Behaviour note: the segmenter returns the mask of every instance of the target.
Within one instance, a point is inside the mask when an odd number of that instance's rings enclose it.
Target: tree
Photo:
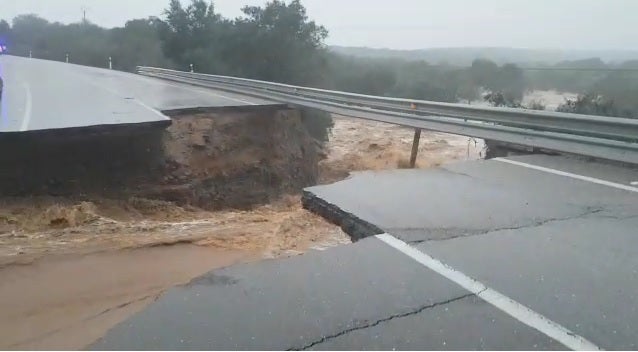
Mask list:
[[[47,37],[52,33],[48,31],[50,26],[49,22],[44,19],[32,14],[20,15],[13,19],[11,31],[11,42],[13,43],[12,52],[18,55],[28,55],[29,50],[38,51],[46,51],[48,47]]]
[[[526,104],[525,108],[532,110],[546,110],[546,106],[542,101],[538,100],[531,100],[530,102]]]
[[[11,28],[8,22],[4,20],[0,20],[0,38],[6,37],[9,33],[11,29]]]
[[[469,74],[474,85],[484,88],[495,94],[487,97],[486,100],[492,99],[493,103],[500,103],[498,94],[502,95],[506,103],[512,105],[520,104],[526,89],[526,81],[522,70],[514,64],[505,64],[500,67],[493,62],[482,59],[476,59],[472,64],[469,70]]]
[[[522,99],[526,89],[525,81],[522,69],[513,64],[504,64],[498,71],[493,90],[502,92],[508,101],[516,101],[520,102]]]
[[[220,15],[216,14],[212,3],[208,4],[203,0],[193,0],[187,8],[183,8],[179,0],[171,0],[165,12],[166,21],[158,22],[157,27],[163,50],[165,56],[171,59],[183,69],[187,69],[191,63],[200,71],[207,72],[215,72],[217,68],[216,62],[220,59],[215,50],[220,42],[221,37],[217,31],[221,25],[222,20]]]
[[[282,1],[274,0],[267,3],[265,7],[247,6],[242,9],[244,16],[235,20],[234,26],[240,46],[235,45],[232,49],[226,52],[228,56],[238,61],[247,76],[263,79],[298,84],[317,84],[322,82],[322,73],[326,65],[323,52],[324,46],[323,42],[329,33],[325,28],[308,19],[305,7],[298,0],[294,0],[287,4]]]
[[[613,100],[594,94],[586,94],[578,96],[575,100],[568,99],[565,103],[560,105],[555,111],[562,112],[592,115],[609,116],[616,117],[622,115]]]
[[[462,99],[468,103],[468,104],[480,97],[480,90],[478,86],[473,83],[469,77],[463,77],[461,82],[458,84],[457,93],[459,99]]]
[[[496,84],[496,79],[498,75],[499,71],[498,65],[493,62],[489,60],[483,59],[477,59],[473,61],[469,71],[472,80],[476,86],[478,86],[493,90],[497,89]]]
[[[617,110],[617,116],[626,117],[638,117],[638,101],[636,98],[638,95],[638,72],[608,72],[606,76],[595,83],[587,90],[590,95],[598,95],[612,101]]]
[[[502,107],[521,108],[522,106],[518,100],[512,100],[509,96],[497,91],[498,92],[490,92],[484,96],[484,100],[493,106],[498,107]]]
[[[158,33],[159,20],[155,17],[151,17],[146,19],[139,19],[128,21],[123,28],[115,28],[111,30],[109,35],[110,47],[110,55],[113,59],[113,68],[126,71],[134,71],[137,66],[148,66],[169,68],[174,65],[163,54],[161,42]]]

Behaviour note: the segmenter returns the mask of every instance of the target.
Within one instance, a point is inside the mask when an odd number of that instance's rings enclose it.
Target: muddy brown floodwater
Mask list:
[[[202,247],[191,245],[178,245],[170,247],[160,247],[99,253],[45,258],[29,265],[0,270],[0,295],[3,301],[2,316],[0,320],[0,337],[3,349],[80,349],[102,336],[106,330],[138,311],[158,297],[163,290],[180,283],[186,283],[192,278],[215,268],[254,258],[251,253]]]
[[[409,158],[413,141],[414,129],[396,125],[339,116],[334,116],[334,125],[327,150],[327,159],[320,161],[320,183],[329,183],[340,180],[348,176],[351,171],[380,170],[403,168],[409,165]],[[424,168],[435,167],[445,163],[466,160],[475,160],[482,157],[484,144],[482,140],[436,132],[424,131],[421,136],[416,164],[417,168]]]
[[[178,206],[169,202],[146,199],[77,201],[72,199],[42,198],[4,200],[0,217],[0,293],[3,313],[0,317],[0,349],[80,349],[100,337],[110,328],[147,305],[165,289],[185,282],[208,271],[237,263],[283,256],[297,255],[309,250],[322,250],[329,247],[350,242],[349,238],[337,227],[301,208],[298,196],[286,196],[275,202],[249,210],[208,211],[196,208]]]
[[[238,263],[301,254],[310,250],[321,250],[350,242],[349,237],[335,226],[301,208],[299,193],[292,192],[266,203],[241,210],[212,210],[137,196],[113,199],[106,197],[54,197],[4,198],[0,200],[0,297],[2,301],[2,313],[0,317],[0,349],[81,349],[100,337],[110,328],[143,308],[169,287],[185,283],[209,270]],[[319,163],[319,183],[329,183],[345,178],[351,171],[391,169],[404,166],[409,157],[413,130],[381,123],[335,116],[335,125],[324,153],[326,158]],[[423,132],[417,165],[426,168],[453,161],[480,158],[483,142],[440,133]]]

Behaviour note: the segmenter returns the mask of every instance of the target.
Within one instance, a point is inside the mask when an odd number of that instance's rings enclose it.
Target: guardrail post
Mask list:
[[[29,50],[29,58],[32,58],[32,52],[33,51]]]
[[[65,59],[66,63],[69,63],[69,55],[67,52],[66,57],[66,61]]]
[[[418,150],[420,142],[421,130],[420,128],[416,128],[414,134],[413,142],[410,160],[410,166],[411,168],[415,168],[416,164],[416,160],[418,152]]]
[[[108,60],[109,69],[112,70],[112,57],[109,57]]]
[[[190,72],[193,73],[194,73],[194,65],[192,64],[190,64]]]

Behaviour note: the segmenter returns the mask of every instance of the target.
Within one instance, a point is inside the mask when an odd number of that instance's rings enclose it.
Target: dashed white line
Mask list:
[[[521,322],[537,330],[573,350],[602,350],[598,346],[549,319],[506,296],[490,288],[484,284],[447,265],[423,252],[388,234],[382,234],[375,237],[433,271],[452,281],[504,312]]]
[[[21,125],[20,130],[21,131],[26,131],[28,128],[30,121],[32,113],[32,95],[30,87],[28,83],[23,81],[23,85],[25,90],[25,108]]]
[[[638,193],[638,188],[604,180],[596,178],[571,173],[535,165],[512,160],[508,159],[500,158],[494,158],[493,160],[519,166],[537,170],[553,174],[572,178],[589,182],[606,186],[624,190]]]

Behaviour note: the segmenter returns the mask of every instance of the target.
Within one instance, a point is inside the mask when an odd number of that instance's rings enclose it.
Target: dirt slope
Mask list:
[[[176,117],[164,137],[165,175],[159,186],[149,192],[150,198],[159,198],[212,209],[235,208],[248,208],[256,204],[264,204],[286,193],[297,192],[304,187],[315,184],[318,176],[318,152],[315,142],[306,131],[296,110],[279,110],[265,113],[248,112],[244,113],[210,113]]]

